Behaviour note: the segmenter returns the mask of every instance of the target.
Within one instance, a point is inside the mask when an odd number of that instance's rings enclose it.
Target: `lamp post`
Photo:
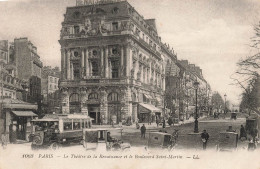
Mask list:
[[[224,107],[225,105],[224,110],[224,114],[226,114],[226,99],[227,95],[225,94],[224,96],[225,100]]]
[[[199,82],[197,82],[197,79],[193,84],[193,85],[195,89],[196,102],[195,113],[195,120],[194,133],[198,133],[199,132],[198,127],[198,117],[197,102],[197,92],[199,84]]]

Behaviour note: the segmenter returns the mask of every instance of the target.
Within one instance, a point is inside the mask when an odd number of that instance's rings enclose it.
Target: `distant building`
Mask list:
[[[31,130],[30,125],[30,121],[33,117],[38,115],[35,114],[38,107],[36,104],[27,103],[23,101],[23,95],[25,96],[28,94],[25,90],[25,86],[28,86],[28,83],[17,75],[17,70],[15,62],[14,52],[13,50],[14,46],[6,40],[2,40],[0,43],[0,102],[0,130],[1,134],[4,130],[8,136],[12,131],[12,126],[15,125],[17,129],[17,139],[28,140],[28,136]]]
[[[43,104],[45,107],[45,113],[54,113],[52,112],[58,113],[60,112],[59,107],[60,109],[60,103],[59,96],[60,98],[59,92],[60,94],[59,87],[59,82],[61,73],[58,67],[52,68],[49,66],[44,66],[42,69],[42,85],[41,83],[43,99]]]
[[[26,97],[27,101],[31,102],[32,103],[38,103],[40,107],[42,97],[41,96],[41,81],[42,63],[40,59],[40,57],[37,52],[37,47],[32,44],[28,39],[29,38],[20,38],[18,39],[14,39],[14,62],[17,68],[17,73],[18,77],[28,82],[28,86],[26,86],[28,91],[28,93]]]

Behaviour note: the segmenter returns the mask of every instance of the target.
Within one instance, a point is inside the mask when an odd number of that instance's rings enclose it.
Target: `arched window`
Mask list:
[[[94,100],[98,99],[98,94],[96,93],[90,93],[88,97],[89,100]]]
[[[75,93],[71,94],[70,99],[69,97],[70,102],[79,102],[79,94]]]
[[[109,94],[107,99],[109,100],[107,101],[119,101],[119,98],[118,93],[114,92]]]

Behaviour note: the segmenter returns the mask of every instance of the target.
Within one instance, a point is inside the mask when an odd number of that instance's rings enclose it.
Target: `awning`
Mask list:
[[[152,100],[153,99],[150,95],[144,94],[146,98]]]
[[[141,105],[141,110],[142,110],[143,107],[145,109],[148,110],[153,113],[156,112],[162,112],[162,110],[150,104],[139,103],[140,107]],[[146,111],[141,111],[139,112],[142,113],[149,113]]]
[[[11,111],[17,116],[29,117],[34,116],[39,116],[37,115],[31,111]]]

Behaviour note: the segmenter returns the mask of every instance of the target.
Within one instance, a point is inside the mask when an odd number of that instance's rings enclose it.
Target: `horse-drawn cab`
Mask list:
[[[32,121],[33,130],[29,137],[29,140],[32,141],[32,148],[50,148],[54,149],[58,148],[61,144],[68,144],[74,142],[79,143],[83,140],[82,134],[82,130],[85,128],[91,128],[92,124],[91,120],[92,120],[89,116],[85,115],[71,114],[69,115],[57,115],[47,116],[41,119],[37,119],[33,120]]]
[[[102,150],[100,151],[107,150],[113,150],[111,151],[118,150],[125,150],[130,148],[131,147],[129,143],[123,143],[122,138],[122,128],[93,128],[91,129],[84,129],[83,132],[83,141],[84,139],[83,146],[84,146],[86,150]]]

